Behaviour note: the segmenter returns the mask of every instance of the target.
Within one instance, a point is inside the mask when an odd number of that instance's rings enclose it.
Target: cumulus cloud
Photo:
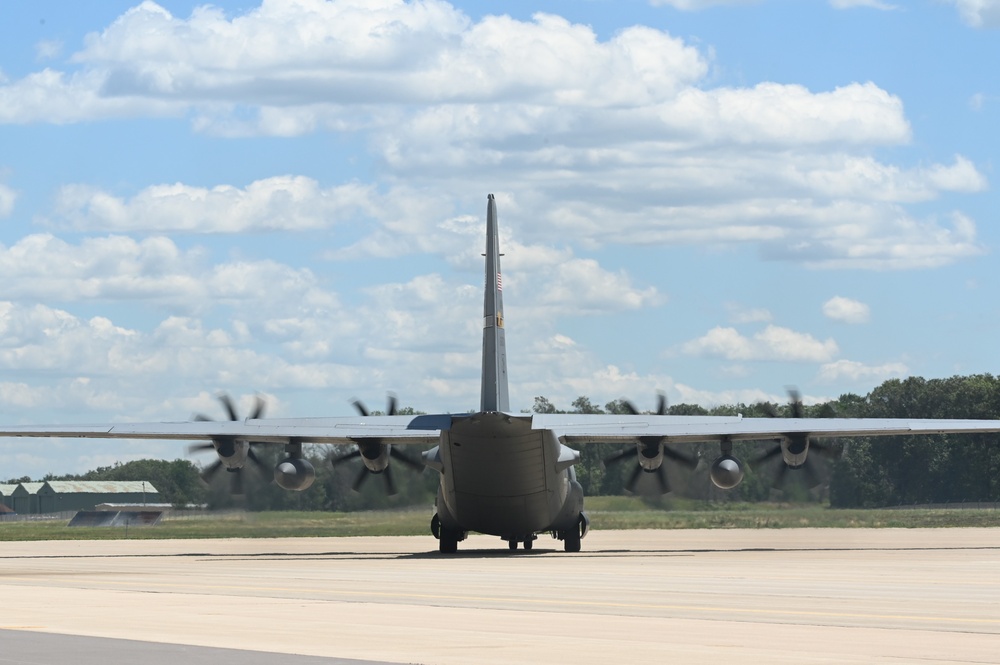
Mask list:
[[[715,357],[737,361],[781,361],[826,362],[838,353],[838,346],[832,338],[822,342],[805,333],[801,333],[775,325],[769,325],[763,330],[748,338],[732,327],[716,327],[701,337],[683,344],[681,349],[685,354],[706,357]]]
[[[313,229],[331,226],[365,212],[372,213],[374,187],[353,183],[323,189],[312,177],[286,175],[257,180],[242,188],[226,185],[207,188],[178,184],[149,186],[127,200],[87,185],[69,185],[61,188],[56,198],[54,223],[82,230],[207,233]]]
[[[65,124],[98,119],[145,116],[150,117],[180,116],[185,112],[185,104],[177,102],[148,97],[126,96],[108,96],[103,93],[104,73],[90,70],[68,75],[62,72],[47,68],[39,72],[30,74],[22,79],[0,85],[0,124],[24,124],[42,122]]]
[[[171,240],[164,237],[152,237],[140,241],[122,236],[84,238],[77,244],[71,244],[50,234],[35,234],[23,238],[8,248],[0,245],[0,269],[7,278],[4,293],[7,298],[29,301],[58,302],[112,300],[152,303],[185,312],[201,310],[216,304],[239,304],[248,309],[267,307],[276,309],[297,307],[304,303],[314,307],[329,307],[336,303],[335,297],[321,288],[310,270],[292,268],[271,260],[231,262],[211,265],[200,249],[183,251]]]
[[[239,386],[267,385],[277,388],[327,388],[361,380],[363,372],[358,368],[329,361],[297,363],[272,353],[260,352],[240,343],[228,329],[206,327],[200,320],[183,317],[167,317],[152,331],[142,331],[117,325],[105,317],[79,318],[65,311],[40,305],[25,306],[3,301],[0,305],[0,329],[4,336],[0,348],[0,366],[6,371],[33,378],[44,372],[51,387],[48,393],[35,387],[24,392],[22,399],[32,401],[31,406],[83,405],[97,409],[125,412],[135,409],[159,409],[161,405],[150,401],[148,384],[152,381],[159,384],[154,392],[185,384],[189,388],[200,385]],[[55,396],[56,404],[36,403]],[[131,399],[132,392],[143,397]]]
[[[571,259],[556,264],[543,275],[535,274],[530,280],[538,286],[538,304],[543,307],[557,307],[565,312],[585,313],[598,311],[603,312],[641,308],[662,302],[655,287],[635,288],[625,271],[613,272],[605,270],[594,259]]]
[[[201,386],[298,390],[391,388],[424,399],[423,408],[475,407],[460,401],[478,393],[481,327],[481,287],[468,285],[464,271],[457,282],[435,273],[417,275],[403,283],[384,283],[362,289],[354,278],[345,284],[356,304],[344,305],[338,293],[311,271],[272,261],[228,260],[214,264],[206,249],[181,249],[174,241],[157,235],[141,240],[117,235],[67,242],[49,234],[35,234],[0,250],[0,270],[8,281],[0,308],[0,367],[32,379],[27,385],[51,384],[51,392],[27,391],[38,407],[66,407],[69,414],[89,403],[102,412],[141,412],[151,419],[179,416],[162,412],[164,401]],[[505,281],[506,292],[517,301],[516,314],[508,316],[507,326],[526,348],[538,337],[568,340],[553,330],[561,313],[600,313],[648,306],[660,302],[656,288],[634,285],[626,272],[607,270],[590,258],[575,258],[570,250],[512,243],[516,275]],[[520,354],[512,363],[528,386],[548,380],[550,367],[535,363],[557,354]],[[599,385],[603,362],[582,349],[580,361],[566,377],[581,384]],[[158,319],[154,325],[123,325],[105,303],[125,303],[135,319],[134,303]],[[481,271],[482,226],[479,222],[474,253]],[[640,381],[650,390],[663,382],[644,377]],[[152,403],[144,406],[129,397],[131,391]],[[90,381],[85,391],[71,381]],[[72,303],[62,310],[52,305],[56,302]]]
[[[376,228],[340,253],[388,257],[452,242],[443,222],[463,212],[443,205],[441,193],[480,189],[500,176],[536,220],[531,240],[549,241],[568,233],[587,243],[753,244],[768,258],[806,262],[813,267],[896,269],[943,265],[981,252],[971,220],[911,217],[905,206],[950,194],[984,191],[987,178],[961,154],[950,163],[904,167],[873,158],[875,147],[906,144],[912,136],[901,99],[871,82],[846,82],[828,91],[764,81],[748,87],[716,87],[707,80],[712,56],[662,30],[637,25],[602,39],[589,27],[541,12],[525,22],[506,16],[471,17],[441,0],[363,2],[269,2],[235,17],[206,6],[181,19],[149,0],[125,13],[103,31],[89,35],[82,50],[72,56],[72,73],[49,69],[0,84],[0,122],[72,122],[122,116],[187,116],[198,130],[222,134],[292,136],[320,130],[363,134],[389,179],[415,186],[431,199],[418,223],[400,229],[399,205],[360,184],[326,187],[307,177],[290,175],[206,188],[181,183],[153,185],[127,198],[80,183],[62,189],[53,222],[82,230],[223,232],[320,228],[356,217],[374,221]],[[694,10],[708,4],[691,0],[673,6]]]
[[[979,28],[1000,28],[1000,0],[943,0],[956,6],[963,20],[971,26]]]
[[[909,374],[909,369],[904,363],[887,363],[880,365],[868,365],[856,361],[844,360],[840,360],[829,363],[822,364],[818,378],[822,381],[833,383],[840,380],[847,379],[853,381],[863,381],[867,384],[879,383],[892,378],[904,377]]]
[[[870,316],[870,310],[869,306],[856,300],[840,296],[835,296],[823,304],[822,309],[825,316],[833,320],[851,324],[868,323]]]
[[[0,89],[6,122],[68,121],[126,113],[168,112],[173,104],[200,109],[211,115],[219,112],[217,105],[244,105],[264,110],[294,107],[299,119],[290,124],[273,115],[260,117],[261,129],[284,135],[294,130],[359,122],[372,110],[367,105],[392,104],[521,101],[530,103],[610,106],[661,99],[704,75],[708,67],[696,50],[660,31],[638,26],[624,30],[605,42],[598,42],[592,29],[541,12],[526,22],[503,16],[487,16],[476,23],[447,3],[433,1],[364,3],[303,0],[293,3],[266,1],[258,8],[232,19],[212,8],[199,8],[187,19],[176,18],[160,6],[147,1],[125,13],[103,32],[88,35],[85,48],[72,57],[84,70],[70,79],[50,70]],[[38,116],[46,104],[71,95],[87,99],[90,103]],[[135,100],[146,100],[161,106],[143,109]],[[344,107],[360,112],[343,114]]]

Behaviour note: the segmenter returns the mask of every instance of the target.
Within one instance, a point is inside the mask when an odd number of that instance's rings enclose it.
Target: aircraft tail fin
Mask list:
[[[509,411],[509,403],[504,321],[502,297],[502,280],[497,225],[497,215],[494,195],[489,193],[487,211],[487,233],[485,259],[485,280],[481,404],[480,411],[485,412],[502,412]]]

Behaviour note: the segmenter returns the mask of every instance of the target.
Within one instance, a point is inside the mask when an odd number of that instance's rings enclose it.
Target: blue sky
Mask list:
[[[671,402],[726,403],[780,400],[792,384],[811,402],[867,392],[888,378],[1000,372],[996,168],[1000,98],[1000,0],[658,0],[647,2],[297,2],[271,3],[3,3],[0,10],[0,417],[11,424],[170,420],[221,411],[213,396],[226,390],[248,407],[259,392],[274,416],[349,415],[354,396],[379,408],[387,391],[423,411],[465,411],[478,406],[483,231],[487,193],[496,194],[500,213],[512,408],[528,409],[539,394],[564,407],[581,394],[600,404],[624,396],[650,409],[660,388]],[[75,472],[131,458],[183,455],[183,446],[164,443],[2,441],[0,477]]]

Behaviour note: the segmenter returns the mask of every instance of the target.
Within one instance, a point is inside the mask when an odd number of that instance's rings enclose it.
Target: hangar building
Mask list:
[[[97,505],[106,503],[138,505],[160,503],[163,499],[154,486],[149,481],[57,481],[53,480],[39,483],[20,483],[11,494],[13,501],[11,507],[19,514],[55,513],[67,511],[94,510]]]

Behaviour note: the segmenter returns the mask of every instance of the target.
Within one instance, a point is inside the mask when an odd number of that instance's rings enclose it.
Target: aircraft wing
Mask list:
[[[894,419],[804,418],[756,418],[701,416],[543,414],[535,414],[532,419],[532,428],[552,430],[566,443],[636,442],[641,437],[660,437],[677,443],[731,440],[777,440],[790,435],[805,435],[811,438],[962,433],[1000,433],[1000,420]]]
[[[441,429],[449,429],[451,422],[451,415],[418,415],[414,416],[367,416],[332,418],[251,419],[232,421],[196,421],[153,423],[116,423],[110,424],[7,427],[0,429],[0,437],[39,437],[208,441],[219,438],[232,438],[264,443],[286,443],[293,441],[307,443],[348,444],[360,439],[389,439],[392,444],[413,444],[438,443]]]
[[[578,414],[508,414],[515,418],[530,418],[533,430],[551,430],[567,443],[605,443],[638,441],[640,437],[660,437],[677,443],[731,440],[770,440],[792,435],[806,435],[812,438],[961,433],[1000,433],[1000,420],[793,418],[744,418],[740,417]],[[139,439],[203,441],[226,437],[265,443],[286,443],[292,440],[306,443],[348,444],[360,439],[386,439],[395,445],[438,443],[441,431],[450,429],[453,418],[464,418],[448,414],[409,416],[366,416],[322,418],[252,419],[233,421],[199,421],[70,425],[10,426],[0,429],[0,437]]]

